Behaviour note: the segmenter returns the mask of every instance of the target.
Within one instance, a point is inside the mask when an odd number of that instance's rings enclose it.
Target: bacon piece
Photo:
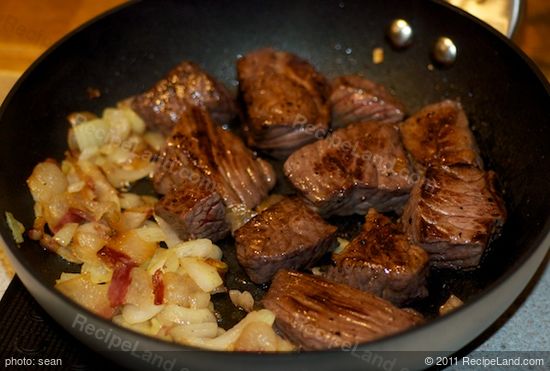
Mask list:
[[[163,304],[164,300],[164,289],[163,274],[161,270],[157,269],[152,277],[153,290],[154,296],[154,303],[155,305],[159,305]]]

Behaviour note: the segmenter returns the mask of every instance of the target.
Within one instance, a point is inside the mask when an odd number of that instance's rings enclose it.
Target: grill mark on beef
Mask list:
[[[154,177],[155,188],[160,193],[165,193],[190,183],[208,190],[217,192],[222,196],[227,207],[237,207],[242,204],[249,208],[253,208],[261,202],[266,196],[275,183],[275,173],[269,164],[252,153],[236,135],[213,125],[207,114],[199,109],[192,109],[182,116],[182,121],[174,128],[161,162],[157,165]]]
[[[506,217],[506,211],[501,197],[494,186],[495,176],[493,171],[485,172],[472,166],[428,167],[424,176],[414,188],[404,211],[403,218],[412,222],[405,224],[404,229],[414,242],[418,243],[428,251],[432,265],[443,268],[466,269],[475,268],[479,263],[483,253],[492,239],[498,235]]]
[[[401,136],[405,147],[411,154],[419,171],[423,171],[427,167],[431,165],[469,165],[483,167],[475,139],[469,127],[467,118],[460,103],[448,99],[425,107],[400,125]]]
[[[339,77],[332,81],[332,91],[329,100],[332,110],[332,123],[333,127],[343,127],[351,123],[371,121],[377,121],[389,124],[393,124],[401,121],[404,116],[404,106],[382,86],[357,75]]]
[[[282,270],[277,273],[266,296],[262,302],[266,308],[274,312],[276,316],[276,326],[286,337],[305,350],[324,349],[363,343],[400,331],[419,323],[423,320],[419,315],[402,310],[394,306],[390,303],[369,293],[354,289],[348,286],[328,281],[322,278],[291,271]]]

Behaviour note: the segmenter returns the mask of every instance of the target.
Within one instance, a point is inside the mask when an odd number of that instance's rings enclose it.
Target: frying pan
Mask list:
[[[154,369],[156,364],[108,340],[117,337],[133,349],[158,352],[166,368],[199,370],[286,369],[306,370],[363,369],[387,365],[368,361],[374,352],[395,351],[381,354],[394,366],[423,368],[425,352],[447,354],[456,351],[478,335],[503,313],[525,286],[548,251],[550,220],[550,91],[547,82],[524,54],[498,33],[461,11],[440,3],[424,1],[334,1],[294,0],[262,1],[143,1],[120,7],[81,28],[51,48],[21,78],[6,99],[0,111],[0,210],[11,212],[28,227],[33,221],[32,200],[25,183],[35,164],[49,157],[61,159],[66,148],[67,113],[84,110],[96,112],[148,87],[179,61],[189,59],[197,62],[226,84],[235,88],[235,61],[238,56],[258,47],[269,46],[296,53],[309,60],[328,77],[346,73],[360,73],[387,86],[406,103],[409,113],[444,98],[460,98],[468,114],[486,164],[500,175],[509,214],[502,236],[494,242],[480,269],[469,273],[435,272],[430,279],[431,298],[422,305],[429,314],[452,292],[466,300],[466,304],[449,315],[431,320],[415,329],[350,349],[286,354],[251,354],[199,351],[153,339],[128,331],[83,310],[52,288],[61,271],[75,271],[74,267],[30,241],[16,246],[4,221],[0,226],[17,274],[31,293],[50,315],[81,341],[130,367]],[[392,50],[384,39],[384,30],[394,18],[406,18],[415,30],[414,43],[407,50]],[[459,50],[457,61],[451,68],[431,67],[430,51],[437,37],[443,35],[452,38]],[[372,64],[372,49],[383,46],[385,53],[383,64]],[[91,100],[86,93],[89,87],[100,89],[101,97]],[[226,246],[228,257],[232,246]]]

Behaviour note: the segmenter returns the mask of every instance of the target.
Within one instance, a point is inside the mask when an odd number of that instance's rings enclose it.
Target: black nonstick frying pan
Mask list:
[[[60,323],[84,343],[131,367],[156,369],[157,364],[141,353],[125,351],[121,344],[140,350],[155,351],[165,369],[214,370],[279,369],[296,370],[368,369],[377,366],[423,368],[426,353],[449,354],[459,349],[478,335],[503,313],[525,286],[548,251],[550,222],[550,90],[546,81],[524,54],[498,33],[463,12],[437,2],[388,0],[380,1],[319,1],[293,0],[265,1],[145,1],[124,6],[92,22],[58,43],[36,62],[19,81],[6,99],[0,111],[0,212],[10,211],[28,227],[33,221],[32,199],[25,182],[35,164],[49,157],[61,159],[66,148],[67,113],[84,110],[96,112],[148,87],[179,61],[189,59],[197,62],[227,85],[235,87],[235,61],[238,56],[258,47],[270,46],[295,53],[309,60],[328,77],[346,73],[360,73],[391,88],[406,103],[409,113],[444,98],[459,98],[465,107],[487,165],[500,175],[509,215],[502,237],[496,240],[478,271],[462,274],[435,272],[430,279],[431,296],[421,309],[429,315],[451,292],[467,301],[464,306],[447,316],[430,320],[426,324],[406,332],[354,348],[331,351],[284,354],[252,354],[197,351],[145,337],[118,327],[78,307],[53,289],[54,282],[61,272],[76,269],[28,240],[17,247],[5,222],[0,223],[0,229],[18,275],[37,301]],[[395,17],[408,20],[414,31],[414,43],[405,50],[392,50],[384,36],[386,27]],[[458,47],[458,57],[453,67],[443,68],[434,65],[429,55],[438,36],[449,36]],[[372,49],[381,46],[385,52],[383,64],[372,63]],[[89,87],[100,89],[102,97],[91,100],[86,92]],[[371,361],[374,351],[387,363]],[[118,346],[112,342],[115,338],[122,339]]]

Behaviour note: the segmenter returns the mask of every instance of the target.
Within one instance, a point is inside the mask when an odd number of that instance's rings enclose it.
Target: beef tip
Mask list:
[[[495,172],[485,172],[472,166],[428,167],[424,176],[414,187],[402,217],[404,228],[411,240],[423,247],[430,255],[430,261],[433,266],[447,268],[462,269],[476,267],[489,242],[498,234],[506,218],[506,211],[501,197],[495,187]]]
[[[204,71],[197,65],[188,61],[184,61],[174,68],[162,79],[155,84],[152,88],[137,96],[131,101],[131,106],[144,120],[149,128],[153,130],[159,130],[168,134],[180,119],[181,115],[191,107],[201,107],[209,112],[213,120],[219,124],[227,124],[236,114],[236,106],[225,87]]]
[[[229,226],[226,220],[226,213],[224,204],[220,195],[214,191],[210,191],[192,184],[169,192],[155,205],[155,213],[167,222],[177,233],[180,238],[185,241],[193,239],[206,238],[215,241],[223,239],[229,233]]]
[[[295,269],[306,268],[311,266],[334,245],[336,227],[326,223],[320,216],[306,206],[304,202],[297,198],[285,198],[257,215],[235,232],[236,250],[238,260],[253,282],[260,283],[268,282],[278,270],[284,268]]]
[[[332,92],[329,99],[332,111],[332,127],[343,127],[351,123],[373,121],[377,121],[390,124],[401,122],[404,117],[404,106],[382,86],[359,76],[351,75],[336,78],[332,83]]]
[[[460,103],[450,100],[447,100],[427,106],[405,121],[400,127],[403,143],[405,147],[411,154],[420,171],[431,164],[452,165],[466,164],[482,168],[482,164],[475,139],[470,129],[466,115]]]
[[[266,197],[275,183],[275,174],[270,164],[254,155],[236,135],[213,124],[208,114],[200,109],[193,108],[183,114],[179,123],[173,130],[163,154],[157,163],[153,181],[156,191],[163,194],[190,183],[206,190],[218,192],[227,207],[239,207],[243,205],[249,208],[254,208]]]
[[[284,158],[296,149],[321,137],[325,136],[329,126],[330,113],[326,102],[329,92],[328,84],[323,76],[316,71],[313,66],[306,61],[292,54],[271,49],[262,49],[247,54],[237,62],[237,70],[240,87],[247,111],[247,115],[245,128],[250,145],[278,158]]]
[[[297,190],[324,215],[335,215],[366,214],[369,208],[373,207],[380,211],[400,211],[407,198],[415,178],[407,156],[401,144],[397,130],[394,126],[377,122],[353,124],[337,130],[327,138],[303,147],[291,155],[284,164],[284,173]]]
[[[318,350],[348,346],[371,341],[388,335],[397,333],[422,322],[422,317],[415,313],[400,309],[389,302],[370,293],[352,288],[346,285],[326,280],[322,278],[291,271],[283,270],[277,273],[268,292],[263,300],[263,305],[274,313],[276,317],[276,326],[287,338],[305,350]]]
[[[391,222],[389,218],[372,209],[367,214],[366,221],[360,234],[351,241],[342,252],[333,254],[334,266],[329,267],[325,277],[331,280],[349,285],[361,290],[368,291],[397,305],[401,305],[412,299],[425,297],[428,293],[426,286],[426,276],[428,264],[428,255],[422,248],[410,243],[398,226]]]

